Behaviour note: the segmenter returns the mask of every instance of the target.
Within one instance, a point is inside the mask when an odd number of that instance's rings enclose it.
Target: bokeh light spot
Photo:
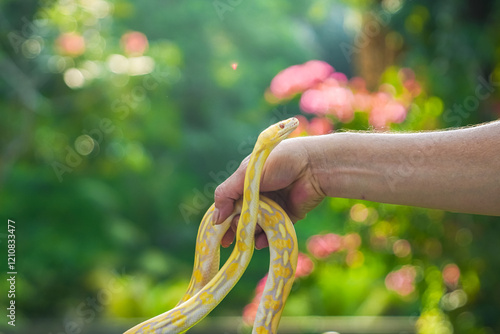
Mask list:
[[[459,267],[455,264],[449,264],[444,267],[442,274],[443,278],[443,280],[448,286],[453,288],[457,286],[460,276],[460,271]]]
[[[62,73],[66,68],[66,62],[64,58],[64,57],[56,55],[52,56],[48,59],[48,69],[54,73]]]
[[[82,65],[82,70],[86,70],[84,74],[86,79],[90,79],[95,78],[100,76],[101,72],[101,68],[99,64],[94,61],[86,60]]]
[[[353,250],[359,248],[361,244],[361,238],[359,234],[357,233],[352,233],[345,235],[343,239],[343,244],[344,248],[351,250]]]
[[[348,10],[344,15],[343,27],[345,32],[348,33],[355,33],[359,32],[362,28],[362,24],[363,20],[362,13],[359,11],[352,10]]]
[[[95,145],[93,138],[88,135],[82,135],[78,137],[77,137],[74,144],[75,146],[76,151],[81,155],[85,156],[90,154],[94,149]]]
[[[73,0],[59,0],[58,3],[58,7],[62,14],[70,16],[74,14],[78,8],[78,4]]]
[[[415,285],[416,271],[414,267],[409,265],[405,265],[401,269],[394,271],[390,272],[386,277],[385,282],[386,288],[395,292],[402,296],[406,296],[412,293],[415,289]]]
[[[402,239],[396,241],[393,245],[393,251],[396,256],[402,258],[408,256],[411,252],[411,247],[410,243],[406,240]]]
[[[71,68],[64,72],[64,81],[68,87],[75,89],[75,88],[79,88],[83,86],[85,82],[85,80],[84,76],[81,71],[75,68]]]
[[[346,259],[346,263],[349,267],[354,268],[356,268],[362,266],[364,262],[364,255],[361,251],[357,250],[352,250],[347,253]]]
[[[108,67],[113,73],[122,74],[128,73],[129,67],[129,60],[125,56],[118,54],[113,54],[108,57],[107,61],[107,65]]]
[[[394,14],[396,13],[402,8],[403,2],[402,0],[383,0],[382,2],[382,6],[384,9],[392,14]]]
[[[451,311],[463,306],[467,303],[467,295],[464,290],[460,289],[453,291],[443,296],[440,303],[444,310],[449,311]]]
[[[149,44],[146,35],[140,32],[135,31],[129,32],[124,34],[121,39],[121,44],[126,54],[132,56],[141,56],[145,53],[148,48]]]
[[[369,211],[367,207],[364,204],[358,203],[351,207],[350,214],[351,219],[355,221],[356,222],[364,222],[368,217]]]
[[[92,12],[95,17],[100,19],[104,18],[110,14],[112,7],[112,6],[109,2],[105,1],[97,0],[83,0],[85,1],[81,1],[86,4],[86,8],[87,8]]]
[[[84,37],[80,35],[75,33],[64,33],[59,36],[56,41],[56,45],[58,49],[61,54],[70,56],[75,57],[80,55],[85,52],[85,42]]]
[[[155,65],[153,58],[146,56],[142,56],[140,57],[132,57],[128,59],[128,63],[129,67],[128,69],[128,73],[133,76],[139,75],[143,75],[151,73],[154,69]]]
[[[22,52],[25,57],[31,59],[37,57],[40,53],[42,49],[42,47],[41,38],[31,38],[29,39],[28,39],[24,42],[23,43],[21,47]]]

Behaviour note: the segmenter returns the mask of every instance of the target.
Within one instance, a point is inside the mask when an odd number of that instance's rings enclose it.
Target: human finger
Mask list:
[[[214,200],[215,206],[214,213],[212,217],[212,222],[216,224],[220,224],[227,218],[230,216],[234,209],[234,203],[241,197],[243,193],[245,173],[248,162],[248,160],[244,159],[237,170],[227,179],[217,187],[214,193]]]
[[[266,234],[262,232],[255,237],[255,248],[259,250],[269,246],[269,245]]]

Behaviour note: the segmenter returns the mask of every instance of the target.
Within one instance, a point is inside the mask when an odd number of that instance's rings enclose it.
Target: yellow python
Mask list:
[[[140,333],[183,333],[200,321],[217,306],[238,281],[247,267],[253,254],[255,229],[257,222],[262,227],[269,241],[270,259],[269,274],[258,310],[253,330],[253,334],[276,333],[283,308],[293,283],[297,261],[298,251],[294,226],[284,211],[276,202],[259,194],[261,174],[265,161],[274,147],[291,133],[298,125],[297,118],[291,118],[268,127],[260,134],[251,155],[245,176],[243,198],[236,203],[233,213],[221,225],[212,225],[213,205],[208,209],[200,225],[197,238],[194,269],[187,292],[175,308],[137,325],[125,332],[125,334]],[[218,272],[219,260],[219,248],[220,240],[229,227],[232,219],[239,214],[239,218],[234,249],[223,267]]]

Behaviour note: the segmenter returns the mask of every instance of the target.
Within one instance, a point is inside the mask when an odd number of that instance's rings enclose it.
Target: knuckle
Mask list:
[[[215,189],[214,194],[214,199],[215,201],[219,201],[224,197],[224,193],[223,184],[221,184]]]
[[[250,159],[250,155],[249,155],[245,157],[241,162],[239,166],[238,170],[245,170],[247,167]]]

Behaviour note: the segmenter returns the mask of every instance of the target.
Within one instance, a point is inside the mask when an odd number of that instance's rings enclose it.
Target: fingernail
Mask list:
[[[220,214],[219,210],[217,209],[219,208],[215,208],[212,215],[212,225],[217,225],[218,223],[219,218]]]

